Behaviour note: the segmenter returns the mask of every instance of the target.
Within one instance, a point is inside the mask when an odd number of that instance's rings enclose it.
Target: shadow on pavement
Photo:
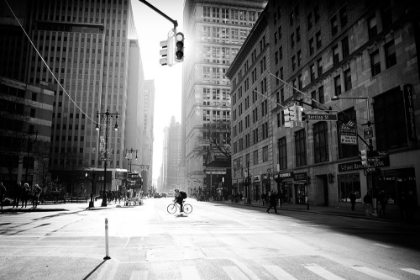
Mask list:
[[[107,260],[104,260],[97,266],[84,278],[82,279],[84,280],[88,279],[94,272],[104,264]]]

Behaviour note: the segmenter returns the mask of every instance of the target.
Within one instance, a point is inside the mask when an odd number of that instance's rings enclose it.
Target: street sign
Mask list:
[[[368,127],[364,129],[364,138],[365,140],[370,139],[374,138],[373,137],[373,127]]]
[[[344,144],[357,145],[357,129],[354,127],[349,126],[345,124],[342,124],[340,127],[340,135],[341,143]]]
[[[389,155],[388,151],[379,151],[373,150],[375,151],[368,151],[368,157],[371,158],[381,158],[385,157]]]
[[[317,121],[337,121],[337,114],[311,114],[307,113],[306,115],[306,119],[308,120]]]

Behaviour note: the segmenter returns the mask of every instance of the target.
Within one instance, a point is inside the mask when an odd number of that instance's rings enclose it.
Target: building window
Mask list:
[[[321,32],[319,32],[321,31],[317,32],[315,36],[316,38],[317,49],[319,50],[322,46]]]
[[[322,58],[320,58],[317,60],[318,72],[318,79],[323,73],[323,71]]]
[[[303,129],[295,133],[295,143],[296,161],[296,167],[298,167],[306,165],[306,136],[305,129]]]
[[[386,150],[394,148],[402,147],[407,145],[407,136],[403,95],[398,87],[374,98],[374,107],[375,127],[377,143],[377,150]]]
[[[300,42],[301,37],[300,34],[300,27],[297,27],[296,32],[296,42]]]
[[[331,20],[331,25],[332,35],[334,36],[338,31],[338,23],[337,18],[335,15]]]
[[[313,25],[312,18],[312,13],[310,13],[307,15],[307,19],[308,29],[309,30],[311,29]]]
[[[309,49],[310,55],[313,55],[314,53],[314,41],[312,37],[309,41]]]
[[[310,72],[311,82],[315,81],[316,77],[315,76],[315,64],[312,64],[310,67]]]
[[[324,89],[322,85],[321,87],[319,87],[318,91],[319,99],[319,103],[324,104],[325,100],[324,93]]]
[[[387,4],[381,9],[382,25],[382,29],[385,30],[391,27],[392,23],[392,11],[390,1],[383,1]]]
[[[316,103],[317,99],[316,94],[316,90],[315,90],[311,92],[311,100],[312,98],[311,102],[313,107],[316,107],[317,105],[317,101]]]
[[[388,68],[392,67],[392,66],[396,65],[397,61],[396,60],[396,54],[394,41],[391,41],[385,45],[386,66]]]
[[[338,45],[337,45],[333,47],[333,63],[335,67],[340,61],[339,52],[339,50]]]
[[[358,155],[358,145],[349,144],[345,144],[341,143],[341,139],[340,128],[342,125],[351,126],[348,124],[353,124],[352,128],[353,127],[357,129],[357,125],[356,112],[353,107],[338,114],[337,129],[338,140],[339,156],[340,159],[344,158],[353,157]]]
[[[294,55],[292,58],[292,70],[294,71],[296,68],[296,58]]]
[[[30,110],[30,117],[34,118],[35,116],[35,114],[36,110],[32,108]]]
[[[376,51],[370,55],[371,59],[371,63],[372,77],[376,76],[377,75],[381,72],[381,68],[380,61],[379,51]]]
[[[287,168],[287,152],[286,137],[282,137],[284,138],[278,139],[278,143],[279,159],[278,159],[280,170],[288,169]]]
[[[291,36],[291,48],[294,48],[295,44],[294,33],[292,33]]]
[[[349,54],[349,45],[348,38],[347,36],[341,40],[342,46],[342,50],[343,58],[347,57]]]
[[[253,164],[256,165],[258,164],[258,150],[255,150],[253,153]]]
[[[268,138],[269,127],[268,126],[268,122],[267,122],[263,124],[262,127],[262,139],[264,139]]]
[[[314,144],[314,149],[315,163],[324,162],[329,161],[328,137],[328,127],[327,122],[319,122],[315,124],[314,124],[313,128]]]
[[[376,16],[374,15],[368,19],[368,29],[369,39],[371,39],[377,35],[377,27]]]
[[[347,7],[345,6],[341,8],[340,11],[341,28],[343,28],[346,24],[347,26],[348,20],[347,11]]]
[[[351,75],[350,69],[348,69],[344,71],[344,77],[345,87],[345,91],[347,91],[351,89],[352,88]]]
[[[266,146],[262,148],[262,156],[263,162],[267,162],[268,160],[268,146]]]
[[[335,95],[337,96],[341,95],[341,79],[340,75],[339,75],[335,77],[334,80]]]
[[[341,202],[350,202],[350,195],[353,191],[356,197],[356,202],[361,202],[361,193],[360,180],[359,173],[353,173],[355,174],[351,174],[339,175],[337,177],[338,184],[339,200]]]
[[[314,8],[314,15],[315,23],[316,23],[318,22],[320,18],[319,7],[317,4]]]

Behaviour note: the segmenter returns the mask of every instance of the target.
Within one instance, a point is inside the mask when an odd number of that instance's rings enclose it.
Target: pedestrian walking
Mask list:
[[[371,208],[372,204],[372,197],[370,193],[370,191],[368,191],[364,197],[365,208],[365,212],[366,216],[371,216],[372,214]]]
[[[276,214],[278,214],[277,211],[277,203],[278,199],[276,191],[272,191],[270,197],[269,195],[269,200],[268,204],[269,206],[266,212],[269,213],[269,210],[272,208],[274,208]]]
[[[262,205],[265,206],[266,202],[267,195],[264,193],[261,195]]]
[[[353,190],[350,194],[350,195],[349,199],[350,197],[351,206],[351,210],[354,211],[355,211],[356,193],[355,195],[354,191]]]
[[[379,215],[385,216],[385,211],[387,200],[386,194],[384,190],[382,190],[379,192],[378,199],[381,207],[379,211]]]
[[[25,205],[25,209],[27,206],[27,202],[29,198],[30,194],[30,188],[28,183],[24,183],[21,189],[21,193],[22,207],[21,207],[22,209]]]
[[[13,190],[13,198],[14,196],[13,206],[12,208],[16,207],[17,209],[19,205],[19,201],[21,197],[22,187],[21,182],[18,182],[15,186]]]
[[[41,193],[42,193],[42,191],[41,187],[37,184],[35,184],[34,188],[33,203],[33,207],[36,208],[37,208]]]
[[[1,211],[3,211],[3,203],[6,191],[6,189],[4,185],[3,186],[3,182],[0,182],[0,197]]]

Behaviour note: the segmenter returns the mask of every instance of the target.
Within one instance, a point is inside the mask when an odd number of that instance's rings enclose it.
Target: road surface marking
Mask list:
[[[369,268],[361,266],[362,267],[351,267],[354,269],[360,272],[368,275],[378,279],[385,280],[398,280],[398,278],[395,278]]]
[[[197,269],[193,266],[184,266],[180,268],[182,277],[182,279],[186,279],[187,280],[192,279],[196,280],[201,279],[201,278],[198,273]]]
[[[134,271],[131,273],[130,280],[147,280],[148,276],[148,271]]]
[[[305,268],[316,274],[321,277],[328,280],[346,280],[334,274],[319,266],[315,265],[308,265],[310,266],[305,266]]]
[[[227,267],[222,267],[222,268],[225,272],[231,278],[229,279],[242,280],[249,280],[249,278],[241,271],[236,267],[234,266],[225,266]]]
[[[392,248],[394,247],[390,246],[378,243],[374,243],[373,245],[385,248],[389,248],[387,249]]]
[[[415,269],[407,268],[399,268],[402,270],[410,273],[415,274],[420,276],[420,271]]]
[[[273,265],[268,266],[267,264],[267,266],[263,266],[266,270],[270,272],[272,275],[276,277],[276,279],[293,280],[297,280],[296,278],[286,272],[281,268],[277,266]]]

